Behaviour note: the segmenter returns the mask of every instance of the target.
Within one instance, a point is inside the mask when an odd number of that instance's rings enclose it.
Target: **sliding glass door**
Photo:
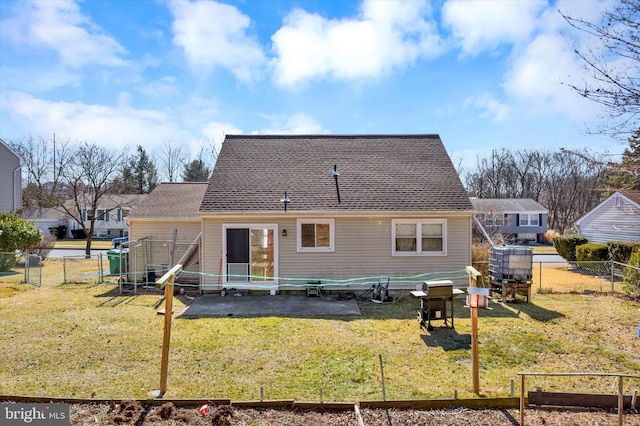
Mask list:
[[[230,284],[235,283],[272,284],[276,279],[276,242],[275,238],[277,230],[276,225],[244,225],[230,224],[224,226],[226,257],[226,282]]]

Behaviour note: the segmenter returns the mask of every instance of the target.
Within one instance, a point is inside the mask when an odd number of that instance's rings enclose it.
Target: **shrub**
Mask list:
[[[0,252],[15,253],[17,250],[22,251],[34,246],[42,240],[43,234],[39,228],[30,222],[19,218],[16,213],[10,213],[0,212],[0,248]],[[3,259],[0,271],[7,271],[15,266],[15,259],[11,260],[12,256],[3,256]]]
[[[609,249],[607,244],[593,243],[586,243],[588,244],[583,244],[576,247],[576,261],[604,261],[608,260],[608,253]]]
[[[577,235],[561,236],[555,237],[553,240],[554,247],[559,255],[568,261],[576,261],[576,247],[582,244],[588,243],[588,240],[585,236],[576,234]]]
[[[637,268],[629,267],[625,267],[624,272],[624,279],[623,290],[627,293],[632,295],[639,296],[640,294],[640,269],[636,269],[640,267],[640,250],[633,253],[628,261],[628,264]]]
[[[56,237],[52,235],[45,237],[37,244],[33,247],[29,249],[29,252],[42,258],[42,260],[46,259],[50,251],[55,247]]]
[[[548,243],[552,243],[554,238],[560,235],[559,234],[559,233],[553,230],[547,230],[543,235],[544,240]]]
[[[618,262],[623,263],[627,263],[632,254],[634,247],[639,243],[627,242],[623,241],[621,242],[611,242],[607,243],[608,247],[608,253],[609,259]]]
[[[0,272],[7,272],[12,270],[15,266],[17,262],[17,258],[15,252],[0,252]]]

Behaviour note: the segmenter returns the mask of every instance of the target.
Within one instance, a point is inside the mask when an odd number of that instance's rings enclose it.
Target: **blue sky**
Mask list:
[[[586,78],[581,62],[573,52],[573,45],[587,46],[588,40],[569,27],[558,12],[595,22],[609,3],[605,1],[392,1],[204,1],[88,0],[80,2],[49,0],[25,1],[0,1],[0,137],[11,142],[32,135],[66,140],[95,142],[114,148],[139,145],[154,154],[169,142],[180,144],[195,154],[203,146],[221,143],[225,134],[312,133],[349,134],[392,133],[438,133],[454,160],[473,166],[476,158],[499,148],[530,149],[585,148],[619,154],[625,147],[620,143],[585,134],[585,124],[594,127],[603,113],[597,105],[580,98],[565,85]]]

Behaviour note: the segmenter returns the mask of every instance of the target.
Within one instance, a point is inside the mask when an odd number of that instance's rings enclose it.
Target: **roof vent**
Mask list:
[[[340,174],[337,170],[337,165],[334,165],[334,169],[332,173],[333,177],[334,177],[337,195],[338,203],[339,204],[341,203],[341,199],[338,181],[338,177]]]

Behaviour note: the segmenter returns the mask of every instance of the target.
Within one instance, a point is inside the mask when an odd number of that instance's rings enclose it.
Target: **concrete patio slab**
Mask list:
[[[360,310],[356,300],[336,300],[329,298],[285,294],[275,295],[262,294],[237,296],[227,295],[223,297],[217,294],[201,296],[189,305],[179,317],[222,317],[235,316],[239,317],[272,316],[316,317],[337,316],[360,316]]]

